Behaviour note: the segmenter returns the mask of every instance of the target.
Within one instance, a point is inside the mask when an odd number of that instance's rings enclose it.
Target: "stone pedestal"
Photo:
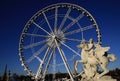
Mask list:
[[[114,79],[110,76],[104,76],[99,79],[95,79],[94,81],[116,81],[118,80]]]
[[[82,79],[79,81],[116,81],[118,80],[111,78],[113,77],[108,76],[104,76],[100,78],[99,79],[94,77],[95,78],[88,79],[84,78],[86,79]]]

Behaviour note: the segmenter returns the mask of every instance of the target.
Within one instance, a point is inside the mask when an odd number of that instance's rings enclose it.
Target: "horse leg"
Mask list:
[[[77,70],[77,66],[79,62],[81,63],[85,63],[85,61],[83,60],[78,60],[75,62],[75,63],[74,67],[76,72]]]
[[[76,61],[75,62],[75,66],[74,64],[75,72],[77,72],[77,67],[79,60],[78,60]]]
[[[103,72],[97,77],[100,78],[109,72],[109,70],[107,68],[107,64],[102,64],[101,67],[103,70]]]
[[[80,61],[81,63],[81,60],[77,60],[76,62],[75,60],[75,65],[74,66],[76,72],[77,70],[77,66]]]

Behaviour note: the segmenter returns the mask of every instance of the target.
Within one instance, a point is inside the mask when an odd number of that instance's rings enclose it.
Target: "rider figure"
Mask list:
[[[86,45],[88,46],[86,50],[86,52],[87,50],[89,55],[94,55],[94,45],[92,37],[89,41],[90,42]]]

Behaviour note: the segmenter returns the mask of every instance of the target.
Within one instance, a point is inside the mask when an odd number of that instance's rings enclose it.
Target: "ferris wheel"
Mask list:
[[[46,74],[48,73],[52,73],[55,74],[59,69],[59,71],[68,73],[71,80],[71,81],[75,81],[74,80],[73,72],[74,62],[69,60],[74,56],[74,55],[80,57],[80,53],[78,53],[77,45],[80,44],[81,40],[85,39],[86,41],[90,39],[91,38],[93,38],[94,41],[100,44],[101,42],[101,37],[99,29],[97,24],[95,20],[90,13],[83,8],[77,5],[68,3],[57,3],[59,4],[54,4],[49,6],[42,9],[32,16],[25,26],[21,34],[19,45],[19,53],[21,64],[24,68],[24,69],[27,73],[29,75],[33,76],[36,80],[40,79],[44,79]]]

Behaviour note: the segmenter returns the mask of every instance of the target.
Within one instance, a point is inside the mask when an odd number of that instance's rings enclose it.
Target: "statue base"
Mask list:
[[[114,79],[110,76],[104,76],[98,79],[99,78],[94,78],[86,79],[86,78],[79,80],[82,81],[116,81],[118,80]]]

